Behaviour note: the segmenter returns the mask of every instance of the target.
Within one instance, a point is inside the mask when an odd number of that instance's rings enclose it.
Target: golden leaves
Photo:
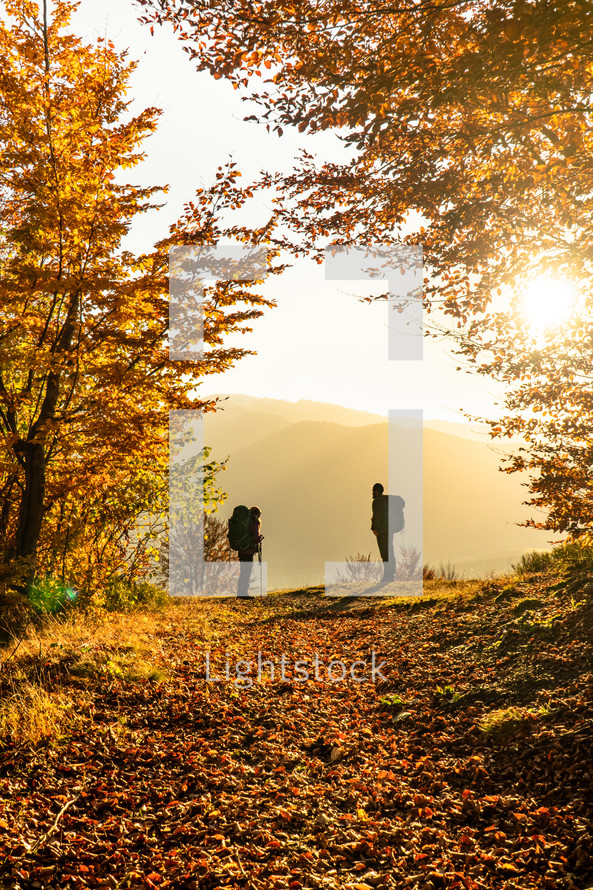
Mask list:
[[[2,539],[11,540],[29,520],[19,501],[46,505],[38,544],[47,559],[60,558],[69,571],[84,573],[93,585],[102,572],[126,564],[120,541],[142,513],[166,510],[167,424],[169,408],[196,409],[207,404],[190,396],[202,376],[224,370],[249,351],[225,348],[226,335],[274,304],[238,280],[213,290],[207,304],[207,350],[204,359],[181,366],[168,360],[168,249],[175,244],[216,244],[221,240],[253,244],[269,242],[269,272],[274,272],[273,222],[254,230],[230,224],[225,215],[242,206],[254,191],[237,185],[240,174],[233,162],[220,170],[212,187],[200,190],[166,238],[137,256],[120,245],[137,214],[155,206],[159,187],[128,185],[121,171],[135,166],[143,157],[138,149],[156,126],[159,110],[151,107],[130,118],[126,116],[128,80],[134,65],[108,41],[90,47],[62,31],[73,3],[60,2],[63,21],[56,20],[49,33],[51,61],[49,77],[43,68],[42,33],[23,20],[16,29],[0,23],[0,147],[0,168],[5,200],[0,208],[3,253],[2,312],[0,319],[0,390],[5,409],[0,415],[3,449],[0,458],[1,474],[16,472],[20,484],[4,488],[2,507],[7,517]],[[43,449],[44,488],[27,489],[26,448],[15,471],[15,444],[39,442]],[[138,543],[137,567],[144,566],[153,546],[153,531]],[[80,515],[80,534],[69,534],[73,514]],[[13,0],[12,8],[24,10],[27,4]]]

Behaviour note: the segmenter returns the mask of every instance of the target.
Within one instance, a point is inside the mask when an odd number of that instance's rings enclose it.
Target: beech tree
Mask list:
[[[593,499],[590,492],[592,410],[590,348],[593,328],[586,309],[569,334],[537,349],[508,303],[508,294],[542,272],[572,279],[580,288],[586,308],[591,305],[593,222],[593,133],[591,120],[593,4],[588,0],[401,0],[391,5],[372,0],[182,0],[140,0],[146,23],[171,22],[198,68],[228,79],[261,109],[254,117],[279,134],[290,125],[308,133],[334,128],[354,155],[353,161],[320,164],[306,152],[290,175],[263,178],[266,185],[278,185],[283,217],[310,250],[327,238],[336,243],[422,242],[428,275],[425,284],[426,309],[441,308],[465,355],[481,371],[509,383],[508,416],[491,424],[493,436],[518,433],[526,437],[526,450],[508,469],[530,469],[535,503],[550,512],[541,525],[578,534],[593,526]],[[405,227],[415,213],[419,222],[412,236]]]
[[[74,584],[92,586],[108,573],[119,570],[126,555],[130,532],[141,512],[166,510],[168,409],[214,409],[214,401],[197,397],[196,390],[204,376],[228,368],[250,350],[224,346],[229,331],[245,331],[271,302],[252,291],[252,282],[221,282],[206,289],[204,308],[204,355],[199,361],[170,361],[168,355],[168,252],[174,245],[214,245],[231,240],[248,245],[266,244],[268,267],[272,270],[272,220],[254,231],[228,224],[227,215],[246,201],[251,193],[238,185],[239,173],[233,163],[220,170],[212,187],[199,190],[166,237],[143,253],[136,254],[121,245],[137,215],[159,207],[158,198],[167,188],[138,186],[125,181],[125,173],[143,158],[142,141],[156,129],[159,111],[152,107],[130,117],[126,92],[135,65],[108,40],[89,46],[67,30],[75,2],[55,0],[52,24],[32,0],[6,0],[8,19],[0,24],[0,464],[0,562],[5,585],[28,586],[36,572],[67,572]],[[148,538],[135,556],[137,565],[147,563]]]

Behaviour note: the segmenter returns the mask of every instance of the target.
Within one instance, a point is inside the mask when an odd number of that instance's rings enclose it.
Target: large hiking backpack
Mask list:
[[[404,529],[405,525],[404,511],[405,503],[404,499],[397,495],[381,495],[378,501],[377,518],[382,528],[389,531],[389,534],[396,534],[400,532]]]
[[[250,511],[246,505],[240,505],[235,507],[232,515],[228,523],[228,536],[230,547],[237,551],[249,549],[255,547],[254,542],[249,530],[251,515]]]
[[[403,531],[405,524],[404,510],[405,504],[404,499],[397,495],[389,495],[389,529],[391,534],[395,534]]]

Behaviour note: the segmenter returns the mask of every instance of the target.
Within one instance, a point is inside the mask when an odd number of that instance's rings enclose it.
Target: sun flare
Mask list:
[[[529,327],[535,332],[543,332],[560,326],[569,320],[577,305],[578,292],[575,286],[570,281],[563,279],[557,279],[547,276],[539,276],[530,283],[525,292],[522,301],[522,312]]]

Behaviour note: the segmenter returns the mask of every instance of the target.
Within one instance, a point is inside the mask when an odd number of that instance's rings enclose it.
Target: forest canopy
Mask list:
[[[593,507],[589,479],[592,459],[591,272],[593,233],[593,135],[591,118],[593,6],[585,0],[403,0],[386,5],[375,0],[306,0],[291,2],[139,0],[146,24],[170,22],[198,69],[229,80],[260,108],[254,119],[280,135],[288,126],[306,132],[335,129],[349,149],[347,160],[322,163],[305,152],[288,174],[263,177],[264,184],[278,188],[280,213],[302,245],[315,250],[322,241],[340,244],[421,243],[425,254],[425,308],[443,310],[460,351],[480,373],[502,379],[508,387],[505,416],[491,423],[493,436],[520,434],[527,444],[507,468],[529,470],[532,502],[547,512],[543,527],[581,534],[593,525]],[[521,312],[521,293],[543,277],[546,282],[574,284],[580,295],[579,310],[543,337],[535,337]],[[421,220],[410,234],[409,222]]]

